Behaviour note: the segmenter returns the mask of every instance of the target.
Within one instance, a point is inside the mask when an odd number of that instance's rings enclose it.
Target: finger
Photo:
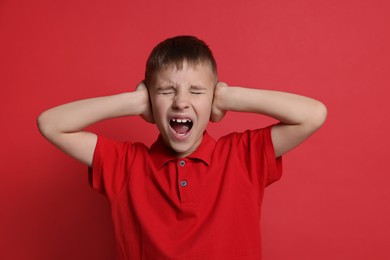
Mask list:
[[[145,85],[144,81],[142,81],[136,86],[136,90],[141,90],[146,89],[146,85]]]

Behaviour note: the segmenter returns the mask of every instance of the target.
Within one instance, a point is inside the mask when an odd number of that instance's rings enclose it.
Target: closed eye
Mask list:
[[[205,94],[206,90],[205,88],[200,86],[192,85],[190,89],[190,93],[193,94],[197,95],[204,94]]]
[[[169,95],[174,93],[175,91],[174,87],[172,86],[168,87],[159,87],[157,90],[157,94],[165,95]]]
[[[165,91],[164,92],[160,92],[157,94],[167,95],[175,93],[172,91]]]

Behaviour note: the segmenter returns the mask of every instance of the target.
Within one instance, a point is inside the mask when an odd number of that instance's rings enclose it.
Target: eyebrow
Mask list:
[[[165,85],[167,86],[161,86],[157,87],[157,91],[165,90],[174,89],[174,86],[170,85]]]
[[[202,86],[196,85],[191,85],[190,87],[191,89],[200,90],[204,90],[208,88]]]
[[[171,85],[161,85],[163,86],[159,86],[158,85],[157,90],[162,90],[175,89],[175,87]],[[200,90],[204,90],[208,88],[202,86],[196,85],[192,85],[191,84],[190,89]]]

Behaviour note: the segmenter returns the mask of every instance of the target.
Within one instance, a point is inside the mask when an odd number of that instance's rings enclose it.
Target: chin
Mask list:
[[[172,146],[171,145],[171,149],[175,152],[178,157],[184,157],[190,154],[191,154],[190,149],[186,147],[179,147],[176,145]]]

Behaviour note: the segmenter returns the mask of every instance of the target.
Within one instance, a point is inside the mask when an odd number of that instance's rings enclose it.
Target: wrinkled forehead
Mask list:
[[[186,81],[190,81],[194,84],[198,82],[197,84],[205,84],[214,86],[217,82],[218,78],[212,66],[209,62],[200,62],[202,61],[195,62],[191,62],[183,61],[181,62],[174,62],[165,64],[157,71],[154,74],[152,82],[152,85],[170,84],[177,83],[176,81],[180,81],[184,80]]]

